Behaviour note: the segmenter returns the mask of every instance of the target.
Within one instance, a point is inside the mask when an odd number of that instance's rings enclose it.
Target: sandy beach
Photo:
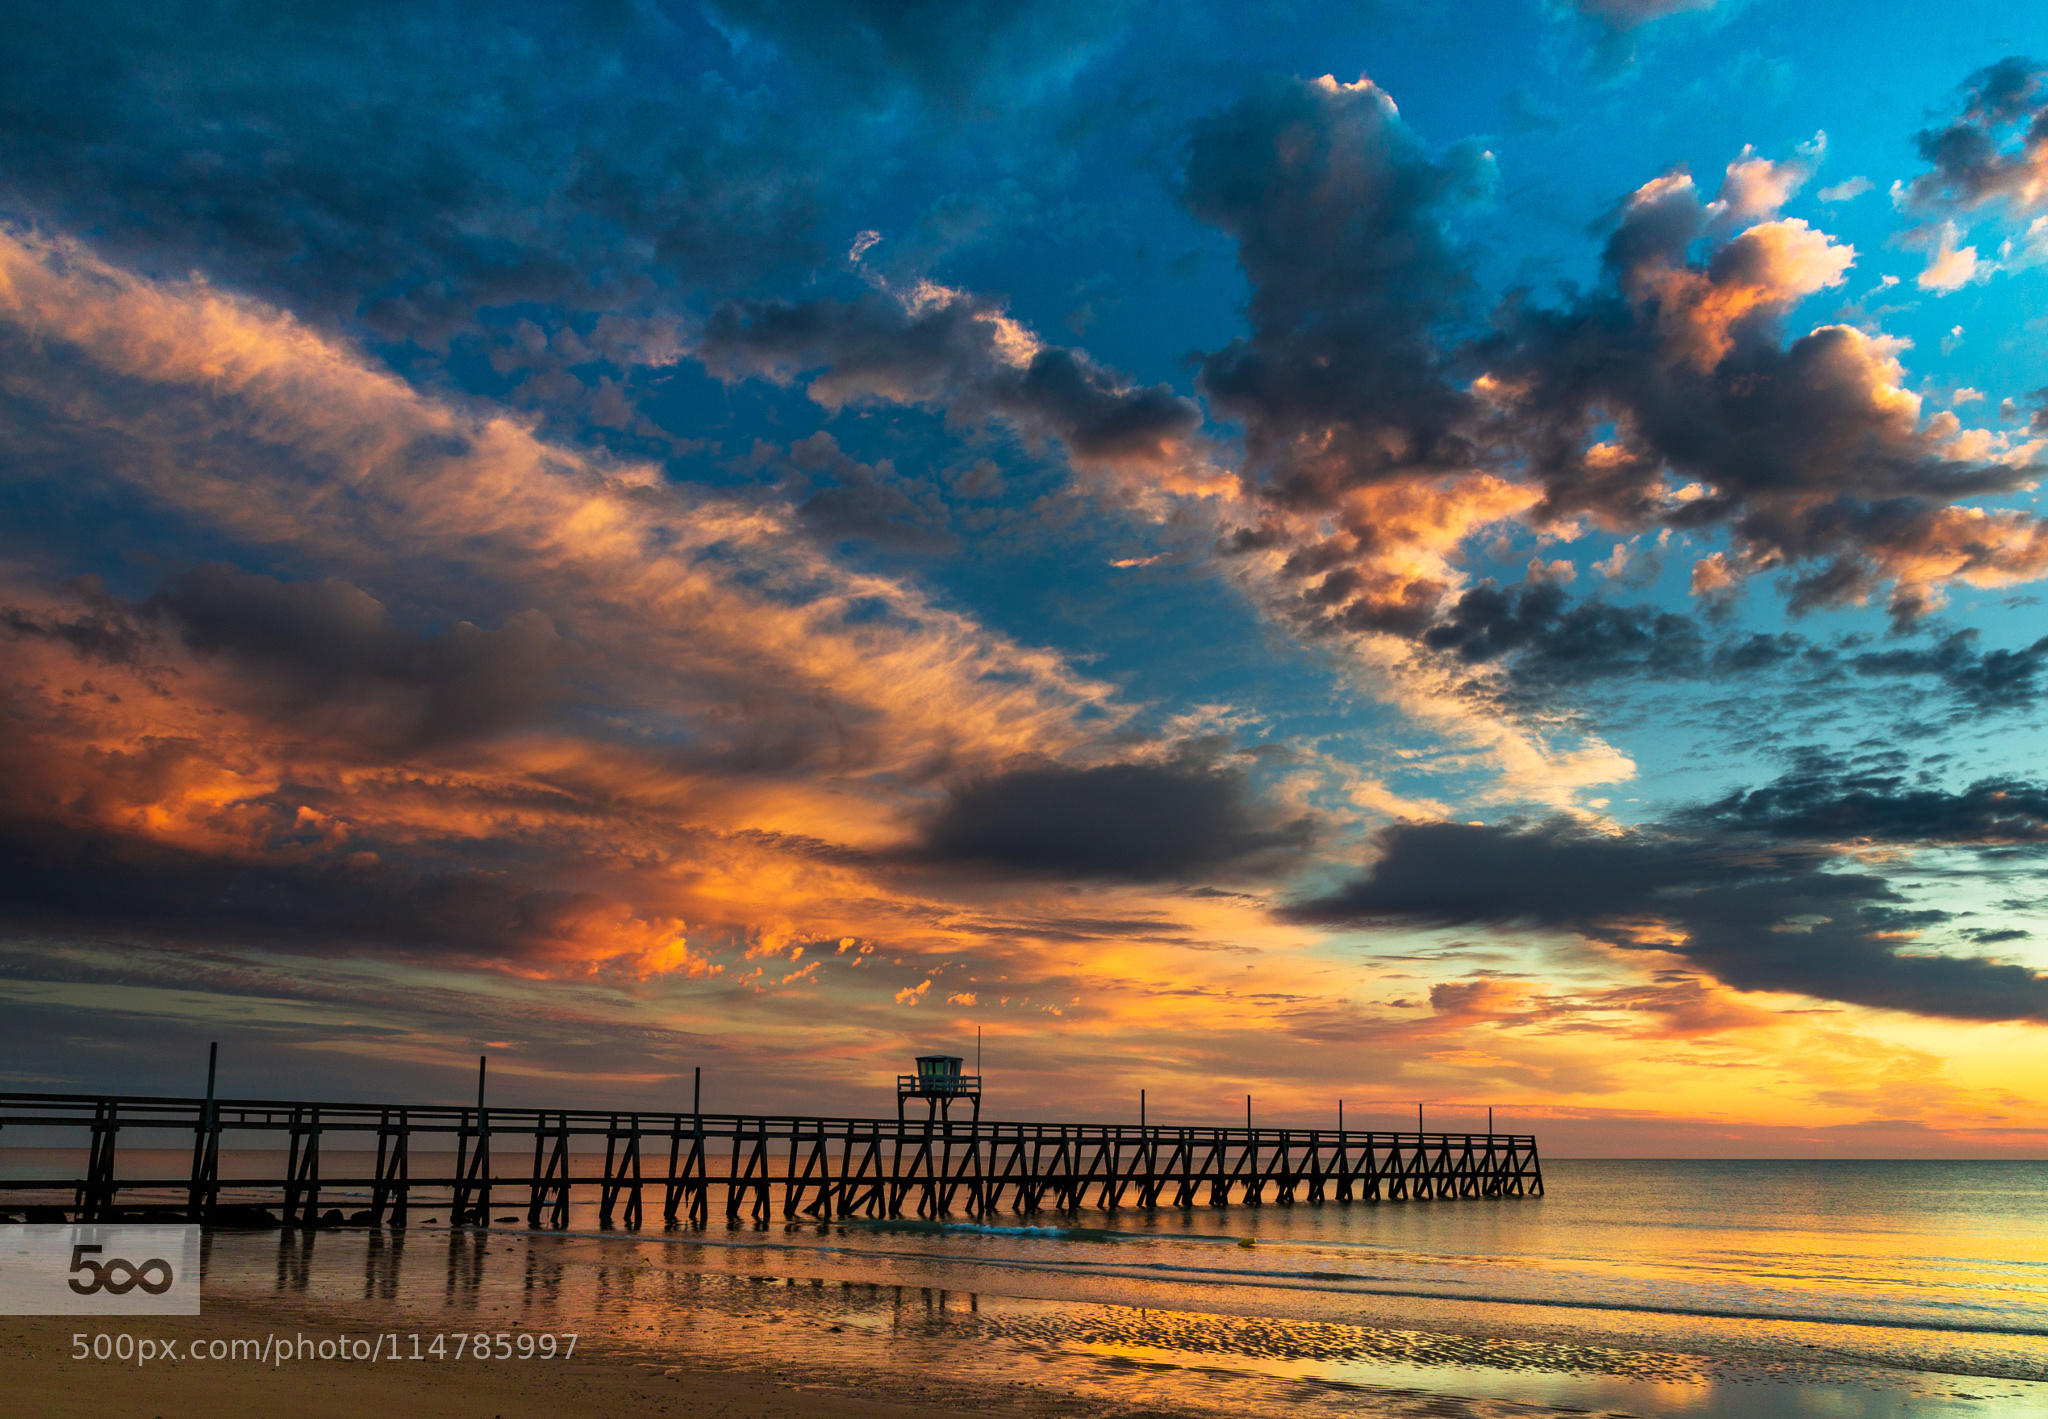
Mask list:
[[[121,1334],[178,1344],[291,1332],[320,1337],[362,1333],[362,1324],[320,1307],[273,1300],[260,1302],[211,1302],[199,1318],[136,1318],[118,1321],[46,1317],[0,1317],[0,1384],[10,1412],[60,1419],[106,1416],[220,1416],[290,1414],[297,1419],[348,1419],[367,1414],[403,1414],[421,1419],[557,1419],[563,1415],[664,1415],[687,1419],[807,1419],[957,1419],[961,1416],[1082,1416],[1086,1419],[1181,1419],[1192,1411],[1102,1404],[1016,1382],[1003,1389],[948,1379],[906,1380],[896,1393],[857,1393],[771,1372],[705,1364],[685,1354],[663,1364],[599,1344],[579,1344],[573,1357],[549,1360],[384,1362],[293,1361],[280,1366],[247,1361],[103,1361],[71,1358],[73,1335]]]

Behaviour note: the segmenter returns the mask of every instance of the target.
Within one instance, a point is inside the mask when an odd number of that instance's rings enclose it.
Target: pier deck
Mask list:
[[[1523,1134],[854,1118],[292,1102],[275,1100],[0,1093],[0,1209],[91,1222],[144,1215],[218,1221],[229,1208],[272,1208],[285,1226],[404,1224],[409,1213],[432,1206],[454,1223],[478,1223],[509,1211],[535,1228],[568,1226],[572,1195],[596,1202],[599,1225],[640,1227],[652,1207],[666,1224],[812,1219],[1025,1215],[1046,1211],[1541,1197],[1544,1188],[1536,1138]],[[191,1165],[176,1176],[126,1174],[119,1163],[140,1147],[158,1161],[170,1147],[191,1149]],[[83,1153],[83,1171],[64,1177],[20,1175],[29,1149]],[[262,1152],[282,1163],[273,1176],[221,1176],[224,1136],[243,1158]]]

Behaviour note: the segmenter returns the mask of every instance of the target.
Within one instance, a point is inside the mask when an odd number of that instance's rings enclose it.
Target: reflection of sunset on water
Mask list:
[[[1316,1414],[1391,1393],[1706,1416],[1757,1414],[1759,1386],[1783,1416],[1839,1413],[1841,1403],[1941,1405],[1953,1375],[2008,1414],[2042,1405],[2039,1345],[2048,1323],[2040,1168],[2022,1164],[1565,1162],[1553,1166],[1555,1197],[1481,1212],[1457,1204],[1092,1213],[1030,1226],[916,1223],[785,1224],[662,1235],[604,1232],[580,1212],[566,1233],[414,1227],[395,1233],[215,1237],[208,1258],[209,1285],[236,1307],[280,1295],[318,1315],[346,1305],[357,1325],[424,1326],[454,1314],[466,1325],[599,1334],[658,1364],[684,1351],[741,1366],[768,1355],[819,1387],[905,1384],[918,1374],[1003,1378],[1026,1366],[1032,1383],[1108,1395],[1138,1380],[1162,1402],[1237,1413],[1268,1385],[1307,1385],[1289,1400]]]

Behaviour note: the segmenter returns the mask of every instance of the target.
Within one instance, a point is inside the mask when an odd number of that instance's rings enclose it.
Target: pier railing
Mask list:
[[[1063,1210],[1541,1197],[1543,1185],[1537,1140],[1527,1134],[815,1117],[24,1093],[0,1093],[0,1207],[84,1222],[147,1215],[216,1220],[274,1207],[285,1226],[404,1224],[411,1210],[446,1207],[451,1223],[482,1223],[509,1205],[531,1226],[567,1226],[572,1194],[596,1201],[600,1225],[641,1226],[650,1194],[668,1224],[703,1226],[720,1210],[728,1222],[807,1218],[987,1216]],[[177,1175],[125,1175],[119,1166],[123,1133],[190,1143],[191,1165]],[[8,1152],[32,1146],[84,1152],[82,1173],[58,1178],[16,1176]],[[222,1178],[222,1136],[283,1163],[275,1176]]]

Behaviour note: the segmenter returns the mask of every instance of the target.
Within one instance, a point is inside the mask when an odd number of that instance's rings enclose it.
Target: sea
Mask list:
[[[205,1296],[311,1304],[367,1331],[570,1334],[649,1363],[769,1368],[823,1392],[914,1393],[924,1381],[1034,1386],[1096,1401],[1228,1414],[1498,1416],[1590,1413],[1776,1419],[2048,1414],[2048,1163],[1916,1161],[1646,1161],[1546,1159],[1543,1198],[1076,1212],[990,1219],[807,1221],[664,1230],[653,1188],[647,1228],[606,1229],[581,1205],[563,1230],[528,1230],[521,1188],[503,1189],[490,1226],[449,1228],[444,1209],[417,1208],[405,1230],[217,1233],[207,1240]]]

